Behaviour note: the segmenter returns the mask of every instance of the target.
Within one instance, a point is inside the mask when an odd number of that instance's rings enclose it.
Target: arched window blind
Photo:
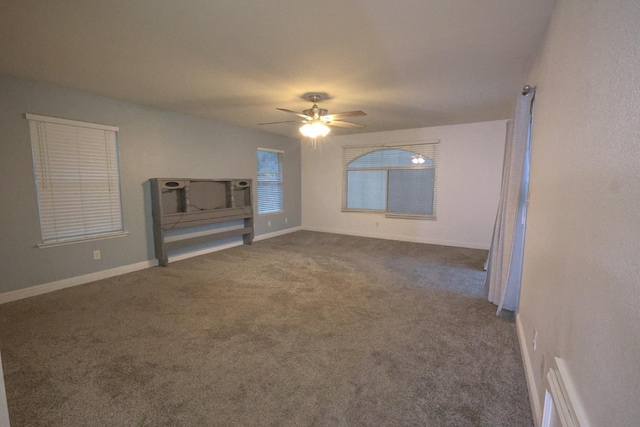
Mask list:
[[[279,212],[283,211],[283,178],[282,157],[283,151],[259,148],[257,152],[257,180],[258,202],[258,213],[261,214]]]
[[[382,147],[345,147],[343,153],[344,182],[343,189],[343,212],[383,212],[388,217],[427,219],[435,219],[437,200],[437,179],[438,141]]]
[[[117,143],[117,127],[68,120],[27,114],[30,125],[31,140],[39,209],[42,240],[41,245],[57,244],[126,234],[123,228]]]

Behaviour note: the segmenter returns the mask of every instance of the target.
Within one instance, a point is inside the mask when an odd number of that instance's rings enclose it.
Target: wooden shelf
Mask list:
[[[252,179],[224,179],[154,178],[150,180],[151,188],[153,225],[156,256],[161,266],[168,266],[168,252],[172,250],[196,245],[236,236],[243,236],[243,244],[252,244],[254,233],[252,198],[251,193]],[[171,230],[189,228],[233,221],[243,220],[244,224],[242,228],[209,233],[205,235],[179,237],[173,236],[167,241],[166,233]]]

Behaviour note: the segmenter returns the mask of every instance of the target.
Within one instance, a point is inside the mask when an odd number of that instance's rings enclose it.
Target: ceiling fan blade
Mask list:
[[[338,120],[342,120],[343,118],[354,117],[363,116],[367,116],[365,115],[367,114],[362,111],[351,111],[347,112],[343,112],[331,114],[323,116],[323,119],[331,121]]]
[[[360,124],[350,122],[342,121],[338,121],[334,120],[334,121],[324,123],[326,124],[326,125],[339,127],[350,128],[362,128],[365,126]]]
[[[274,124],[289,123],[301,123],[301,121],[294,120],[292,121],[281,121],[275,122],[261,123],[256,124],[258,125],[270,125]]]
[[[280,108],[276,108],[277,110],[289,113],[294,114],[300,117],[308,120],[312,119],[311,117],[299,112],[296,112],[291,110]]]

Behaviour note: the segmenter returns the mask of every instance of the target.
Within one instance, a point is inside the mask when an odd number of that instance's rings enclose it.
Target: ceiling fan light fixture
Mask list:
[[[300,127],[300,132],[306,137],[314,139],[318,137],[325,137],[330,132],[330,128],[321,122],[317,121],[318,122],[307,123]]]
[[[411,160],[413,164],[421,164],[425,163],[425,160],[423,156],[419,154],[412,156],[412,160]]]
[[[317,104],[321,97],[320,94],[310,94],[309,99],[313,104],[312,108],[304,110],[301,112],[294,111],[282,108],[277,108],[277,110],[297,116],[298,120],[281,121],[277,122],[260,123],[257,125],[270,125],[284,123],[300,122],[305,123],[299,129],[300,133],[305,137],[312,139],[315,143],[316,138],[328,136],[331,127],[337,127],[353,129],[360,129],[364,127],[363,125],[344,120],[345,118],[366,116],[367,114],[362,111],[351,111],[329,114],[328,109],[320,108]]]

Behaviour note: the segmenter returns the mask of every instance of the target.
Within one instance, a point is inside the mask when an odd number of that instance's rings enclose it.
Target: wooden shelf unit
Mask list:
[[[168,263],[168,251],[241,235],[245,244],[252,245],[254,230],[251,179],[226,179],[154,178],[150,180],[151,188],[153,226],[156,256],[160,265],[166,267]],[[173,236],[167,241],[166,232],[175,229],[183,229],[238,220],[243,220],[245,224],[242,228],[217,232],[213,230],[205,235],[186,237]]]

